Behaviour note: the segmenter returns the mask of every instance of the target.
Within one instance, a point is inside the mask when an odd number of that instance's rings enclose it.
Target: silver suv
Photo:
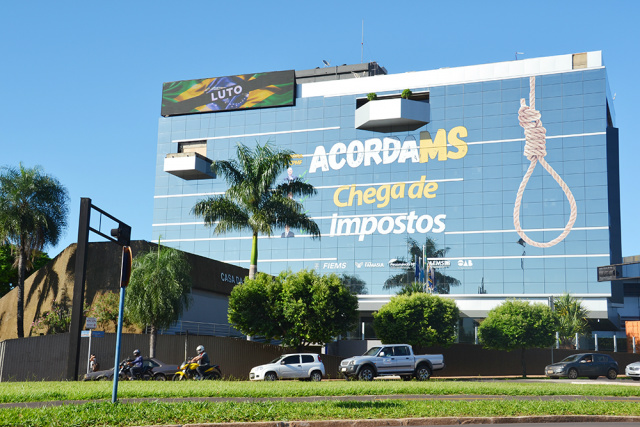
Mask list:
[[[321,355],[309,353],[299,353],[295,354],[285,354],[264,365],[257,366],[251,369],[250,374],[250,380],[259,380],[272,381],[280,379],[308,379],[312,381],[321,381],[325,374],[325,368],[320,356]]]

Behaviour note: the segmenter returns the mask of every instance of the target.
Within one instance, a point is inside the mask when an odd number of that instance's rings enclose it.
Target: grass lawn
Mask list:
[[[599,385],[579,385],[556,383],[518,383],[510,381],[475,382],[469,381],[431,380],[426,382],[381,381],[367,382],[326,381],[318,383],[291,381],[281,381],[274,383],[236,381],[168,382],[119,382],[118,398],[213,397],[281,397],[417,394],[424,395],[504,395],[505,399],[468,401],[450,400],[421,400],[371,399],[363,402],[347,401],[285,402],[281,401],[241,402],[168,402],[151,401],[111,404],[112,382],[38,382],[0,383],[0,403],[63,400],[87,400],[91,403],[39,408],[3,408],[0,412],[0,426],[119,426],[213,422],[270,421],[428,417],[555,415],[640,415],[640,405],[636,402],[618,402],[589,399],[589,396],[640,396],[640,388],[607,384]],[[577,401],[512,400],[507,396],[521,396],[580,395],[586,397]]]

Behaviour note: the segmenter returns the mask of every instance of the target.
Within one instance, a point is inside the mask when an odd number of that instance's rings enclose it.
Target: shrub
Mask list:
[[[63,298],[60,302],[53,300],[51,311],[46,311],[32,323],[32,331],[42,331],[47,334],[51,334],[64,333],[69,331],[71,320],[71,309],[69,306],[68,298]]]

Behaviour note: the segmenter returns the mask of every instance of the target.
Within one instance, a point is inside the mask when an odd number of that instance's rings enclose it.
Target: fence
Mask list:
[[[248,379],[249,369],[290,351],[279,346],[226,337],[183,335],[158,335],[156,357],[166,363],[180,364],[186,356],[193,356],[197,345],[204,345],[213,363],[220,364],[225,378]],[[51,380],[63,380],[69,341],[69,334],[52,335],[9,340],[0,342],[0,381]],[[479,376],[518,376],[522,374],[521,351],[508,352],[484,349],[481,345],[467,344],[455,344],[447,348],[435,347],[414,350],[418,354],[443,353],[446,367],[443,371],[437,371],[433,374],[438,377]],[[528,375],[544,375],[544,366],[585,350],[555,349],[526,349],[525,356]],[[367,341],[353,341],[336,342],[331,345],[341,356],[322,355],[328,377],[336,378],[341,358],[366,352]],[[102,368],[107,369],[114,364],[115,334],[105,334],[104,338],[92,338],[91,352],[96,354]],[[123,334],[120,359],[128,357],[136,347],[144,354],[148,354],[149,334]],[[619,373],[623,375],[625,366],[640,359],[636,353],[610,353],[619,365]],[[79,377],[85,372],[88,352],[88,339],[81,339]]]
[[[255,342],[230,337],[200,336],[190,335],[157,335],[156,357],[166,363],[180,364],[184,359],[195,355],[195,348],[199,345],[204,345],[212,363],[219,364],[225,378],[248,379],[250,369],[254,366],[263,364],[290,350],[276,345]],[[9,340],[0,342],[0,381],[53,380],[63,380],[65,375],[69,342],[69,334],[50,335]],[[101,338],[92,337],[91,353],[95,353],[102,369],[108,369],[114,365],[116,334],[106,334]],[[149,334],[122,334],[120,360],[130,357],[134,349],[140,349],[143,355],[148,355]],[[335,377],[341,358],[334,356],[322,355],[327,375]],[[88,353],[88,338],[81,339],[79,377],[86,373]]]

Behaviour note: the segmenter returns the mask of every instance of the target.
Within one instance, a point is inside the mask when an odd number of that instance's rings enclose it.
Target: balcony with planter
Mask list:
[[[164,160],[164,171],[183,179],[188,180],[213,179],[217,177],[211,170],[212,160],[196,152],[187,152],[185,153],[173,153],[167,154]]]
[[[415,130],[430,122],[430,103],[423,101],[400,98],[392,98],[388,99],[375,99],[368,102],[355,110],[355,127],[359,129],[386,133],[394,131],[410,131]]]

